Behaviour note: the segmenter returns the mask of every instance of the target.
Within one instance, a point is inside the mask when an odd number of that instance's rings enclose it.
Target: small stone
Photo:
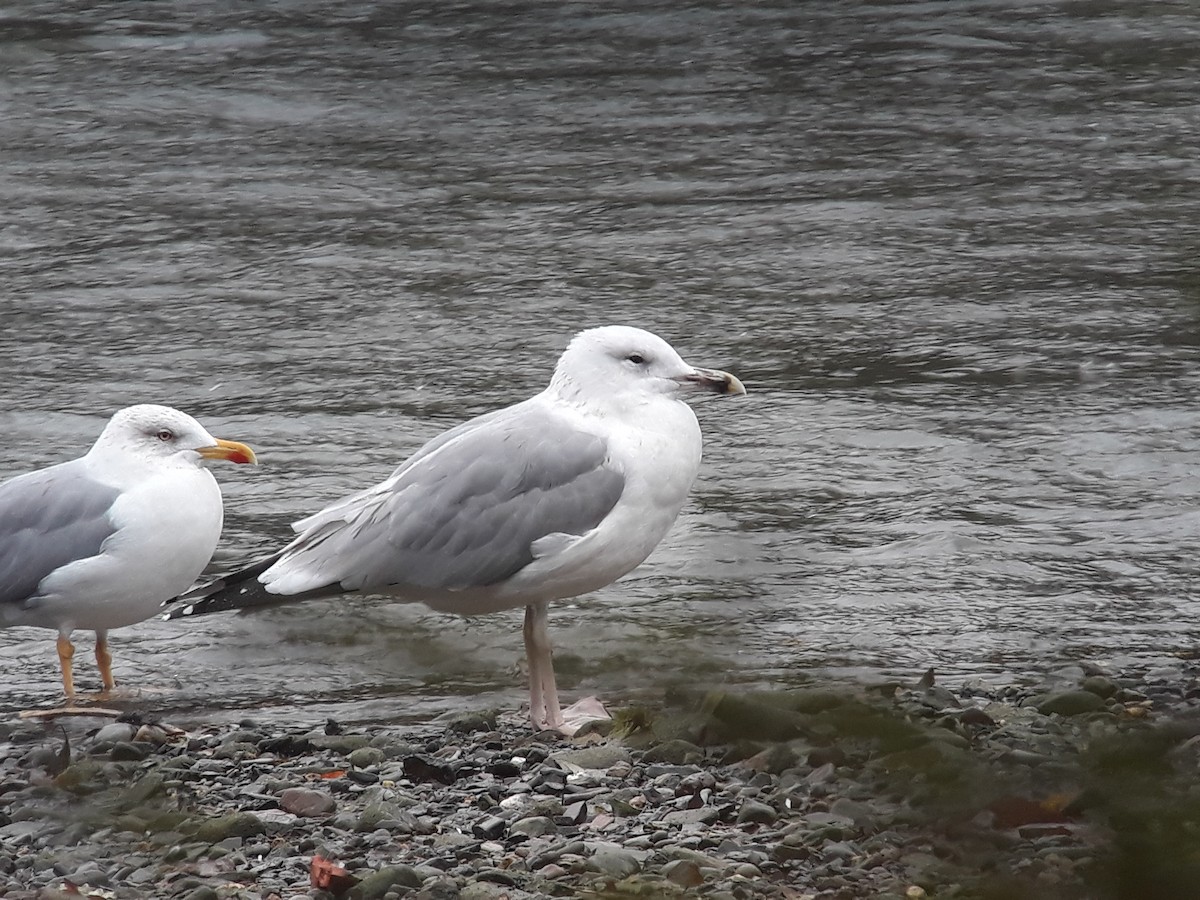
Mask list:
[[[778,817],[776,810],[769,805],[754,801],[745,801],[738,813],[736,820],[738,824],[753,823],[770,824],[776,821]]]
[[[498,838],[504,835],[507,825],[504,819],[497,817],[488,817],[476,823],[472,826],[472,832],[478,839],[489,840]]]
[[[564,807],[562,815],[556,818],[557,823],[561,825],[568,826],[580,825],[587,819],[587,805],[585,801],[579,801]]]
[[[480,712],[451,713],[438,718],[438,723],[445,726],[449,731],[465,734],[493,731],[496,727],[496,711]]]
[[[637,874],[641,871],[641,864],[636,854],[630,851],[618,848],[606,849],[598,850],[590,859],[591,867],[608,877],[618,880]]]
[[[532,816],[515,821],[510,828],[510,832],[516,834],[523,834],[530,837],[539,837],[557,833],[558,827],[551,818],[544,816]]]
[[[1113,696],[1119,691],[1119,685],[1115,683],[1112,679],[1102,676],[1094,675],[1083,680],[1080,686],[1083,691],[1093,693],[1102,698],[1108,698]]]
[[[676,764],[684,764],[703,760],[703,751],[696,744],[680,739],[672,739],[651,747],[642,754],[642,761],[649,764],[654,762]]]
[[[1043,697],[1036,705],[1037,710],[1044,715],[1056,714],[1064,716],[1072,716],[1106,709],[1106,703],[1104,698],[1094,693],[1084,690],[1051,693]]]
[[[553,754],[553,758],[559,762],[585,769],[594,769],[605,770],[619,763],[631,763],[631,756],[627,749],[618,744],[599,744],[591,746],[561,751]]]
[[[347,893],[348,900],[382,900],[395,887],[419,888],[422,884],[422,880],[412,867],[404,865],[386,867],[365,877]]]
[[[360,769],[379,764],[385,759],[384,752],[376,748],[367,746],[353,751],[348,756],[348,760],[350,765]]]
[[[285,811],[301,817],[314,817],[327,815],[333,812],[337,805],[335,799],[325,792],[307,788],[294,787],[284,790],[279,796],[279,805]]]
[[[663,824],[670,825],[711,824],[719,818],[719,812],[713,807],[703,807],[695,809],[676,810],[666,813],[661,820]]]
[[[704,883],[704,878],[699,865],[691,860],[676,860],[666,864],[662,869],[662,875],[671,882],[684,888],[697,887]]]
[[[118,742],[113,745],[109,752],[109,759],[113,761],[143,761],[150,755],[151,747],[147,744],[138,744],[130,742]]]

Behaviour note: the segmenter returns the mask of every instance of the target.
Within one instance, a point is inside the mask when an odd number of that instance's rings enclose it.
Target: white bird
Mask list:
[[[107,641],[108,630],[142,622],[158,612],[163,602],[190,588],[212,557],[222,528],[223,510],[220,491],[211,473],[199,465],[207,458],[254,464],[255,453],[243,443],[215,439],[192,417],[170,407],[144,404],[125,408],[115,413],[91,449],[83,457],[12,478],[0,485],[0,627],[33,626],[55,629],[65,695],[74,698],[72,630],[79,629],[96,631],[95,655],[106,694],[115,687]]]
[[[743,384],[729,373],[690,366],[660,337],[634,327],[610,326],[578,333],[560,358],[548,388],[530,399],[470,420],[432,439],[382,483],[339,501],[292,525],[299,536],[275,555],[182,599],[190,602],[167,613],[168,618],[362,591],[422,602],[437,610],[469,616],[526,606],[524,637],[529,666],[531,717],[539,727],[563,728],[546,625],[547,603],[601,589],[638,566],[662,540],[679,513],[700,467],[701,436],[696,416],[682,398],[698,391],[745,394]]]

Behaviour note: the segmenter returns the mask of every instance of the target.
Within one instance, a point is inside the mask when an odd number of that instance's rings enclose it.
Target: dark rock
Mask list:
[[[407,777],[415,781],[436,781],[447,785],[452,784],[456,781],[456,774],[451,767],[436,760],[416,755],[412,755],[404,758],[403,763],[403,769]]]
[[[770,824],[778,820],[778,813],[774,808],[768,805],[754,801],[746,801],[737,814],[736,820],[738,824],[753,823]]]
[[[312,752],[315,748],[312,742],[304,736],[292,735],[284,735],[266,739],[258,743],[257,748],[260,753],[269,753],[287,757],[300,756]]]
[[[386,867],[364,878],[347,893],[348,900],[381,900],[395,887],[420,888],[423,881],[412,867],[404,865]]]
[[[497,760],[486,765],[484,771],[492,775],[497,778],[504,779],[519,777],[522,771],[520,766],[510,760]]]
[[[580,801],[571,804],[564,807],[562,814],[555,819],[557,824],[567,826],[573,826],[582,824],[587,819],[587,805],[585,801]]]
[[[1089,692],[1106,699],[1117,694],[1119,689],[1119,685],[1111,679],[1100,675],[1094,675],[1083,680],[1080,686],[1083,691]]]
[[[661,870],[662,875],[669,881],[681,887],[688,888],[698,887],[704,883],[704,878],[700,871],[700,867],[695,861],[679,859],[668,863]]]
[[[642,761],[646,763],[659,762],[673,764],[682,764],[690,762],[703,760],[703,751],[696,744],[680,739],[675,739],[662,742],[647,749],[642,756]]]
[[[209,819],[197,828],[194,835],[197,840],[214,844],[231,837],[247,837],[265,833],[266,827],[258,817],[250,813],[236,812]]]
[[[1106,708],[1106,703],[1104,698],[1092,692],[1084,690],[1051,693],[1042,697],[1036,705],[1037,710],[1044,715],[1056,714],[1064,716],[1072,716],[1090,712],[1095,712]]]
[[[484,840],[493,840],[504,835],[507,828],[507,824],[504,819],[496,816],[491,816],[477,822],[472,827],[472,833],[478,838]]]

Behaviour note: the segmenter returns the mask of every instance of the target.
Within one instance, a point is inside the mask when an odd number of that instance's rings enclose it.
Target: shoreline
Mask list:
[[[175,730],[169,722],[74,719],[0,723],[0,894],[13,900],[56,900],[60,897],[321,900],[568,897],[858,898],[1053,898],[1194,897],[1200,873],[1200,674],[1192,661],[1175,667],[1115,678],[1091,667],[1071,667],[1041,686],[943,688],[931,673],[914,685],[840,683],[777,691],[674,693],[661,711],[632,707],[574,738],[536,732],[515,712],[462,713],[425,725],[343,727],[331,721],[284,729],[252,721]]]

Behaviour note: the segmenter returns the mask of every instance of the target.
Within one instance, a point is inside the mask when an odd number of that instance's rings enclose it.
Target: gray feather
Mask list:
[[[491,585],[509,578],[534,560],[533,543],[551,533],[582,535],[598,525],[618,502],[625,484],[623,475],[607,463],[607,447],[601,437],[576,430],[561,420],[527,407],[519,415],[487,416],[442,435],[397,470],[389,490],[359,494],[359,508],[349,516],[326,519],[319,514],[286,555],[307,566],[317,562],[331,575],[331,584],[346,590],[406,587],[452,590]]]
[[[36,598],[40,582],[56,569],[75,561],[95,556],[106,539],[116,531],[107,514],[120,491],[90,479],[80,459],[13,478],[0,486],[0,604],[27,604]]]

